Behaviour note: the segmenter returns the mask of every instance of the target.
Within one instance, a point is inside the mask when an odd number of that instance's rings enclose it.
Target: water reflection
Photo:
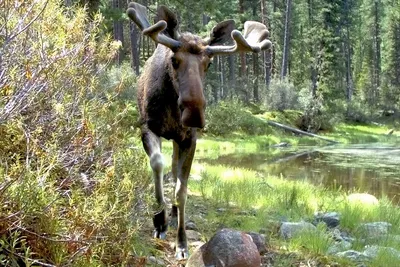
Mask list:
[[[247,153],[243,151],[221,156],[211,160],[201,155],[197,157],[198,161],[210,164],[219,164],[256,170],[261,172],[266,175],[281,175],[287,179],[298,180],[305,180],[317,185],[322,185],[328,188],[333,189],[341,188],[345,190],[352,190],[356,189],[362,192],[367,192],[378,197],[386,196],[391,199],[396,203],[400,203],[400,161],[400,149],[389,147],[356,147],[316,148],[293,148],[277,150],[265,150],[255,153]]]

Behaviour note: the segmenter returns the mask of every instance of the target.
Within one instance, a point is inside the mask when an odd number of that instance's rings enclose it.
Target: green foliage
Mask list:
[[[293,84],[287,80],[272,80],[268,93],[266,102],[269,109],[281,111],[287,109],[297,109],[297,97],[298,99],[297,93]]]
[[[128,92],[128,88],[134,85],[134,78],[128,77],[128,66],[104,72],[120,46],[99,30],[103,18],[96,14],[90,21],[85,10],[81,8],[64,9],[57,0],[44,1],[26,1],[7,6],[1,17],[8,20],[1,28],[0,50],[1,56],[0,91],[0,215],[0,265],[42,265],[46,264],[83,266],[136,265],[136,260],[146,248],[138,233],[142,223],[150,212],[147,207],[151,179],[148,174],[147,161],[139,143],[134,125],[137,118],[136,106],[124,100],[135,95]]]
[[[244,133],[250,135],[257,135],[268,134],[272,131],[265,123],[254,116],[250,112],[246,111],[246,109],[243,105],[236,101],[232,101],[230,102],[221,102],[216,105],[208,107],[206,111],[206,116],[207,120],[206,131],[211,134],[215,135],[222,136],[232,135],[232,133]]]
[[[328,234],[327,229],[328,231],[326,224],[322,223],[317,225],[316,230],[308,230],[301,232],[293,238],[290,242],[290,246],[292,250],[301,249],[306,251],[315,255],[323,255],[327,254],[328,250],[334,243],[333,238]]]

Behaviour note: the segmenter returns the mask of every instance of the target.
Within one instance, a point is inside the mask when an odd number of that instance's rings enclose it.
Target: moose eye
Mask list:
[[[172,65],[174,69],[177,69],[179,66],[179,61],[176,59],[178,58],[172,57],[171,60]]]

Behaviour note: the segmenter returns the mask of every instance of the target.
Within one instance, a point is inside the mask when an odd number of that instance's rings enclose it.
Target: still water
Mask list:
[[[206,162],[209,164],[219,164],[250,169],[262,172],[264,176],[271,175],[281,176],[287,179],[298,180],[303,180],[332,189],[342,188],[343,190],[364,192],[372,194],[379,198],[386,196],[394,202],[400,205],[400,148],[387,146],[380,144],[373,145],[333,146],[319,148],[311,147],[283,148],[267,148],[255,153],[246,153],[246,151],[240,151],[226,155],[220,156],[211,160],[201,156],[196,159],[200,162]]]

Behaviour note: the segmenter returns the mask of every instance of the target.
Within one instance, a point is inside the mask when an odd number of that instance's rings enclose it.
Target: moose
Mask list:
[[[146,7],[132,1],[127,8],[127,16],[136,24],[145,36],[149,36],[157,45],[155,51],[145,64],[143,72],[138,81],[137,96],[140,119],[141,137],[144,149],[149,158],[155,185],[155,197],[159,208],[153,218],[154,229],[153,238],[165,239],[168,226],[168,218],[163,189],[163,174],[164,162],[161,150],[161,137],[173,141],[172,170],[172,176],[175,183],[175,195],[171,213],[171,225],[177,226],[176,249],[176,259],[184,259],[188,258],[188,247],[185,229],[185,206],[187,198],[187,185],[196,146],[197,129],[205,127],[205,112],[206,102],[203,90],[203,82],[213,56],[224,55],[241,52],[259,52],[270,48],[272,44],[267,38],[269,33],[265,25],[254,21],[247,21],[244,25],[244,35],[234,29],[235,25],[233,20],[222,21],[214,27],[209,37],[204,39],[190,33],[181,33],[176,15],[165,6],[158,7],[154,26],[149,24],[146,13]],[[225,45],[230,40],[233,44]]]

